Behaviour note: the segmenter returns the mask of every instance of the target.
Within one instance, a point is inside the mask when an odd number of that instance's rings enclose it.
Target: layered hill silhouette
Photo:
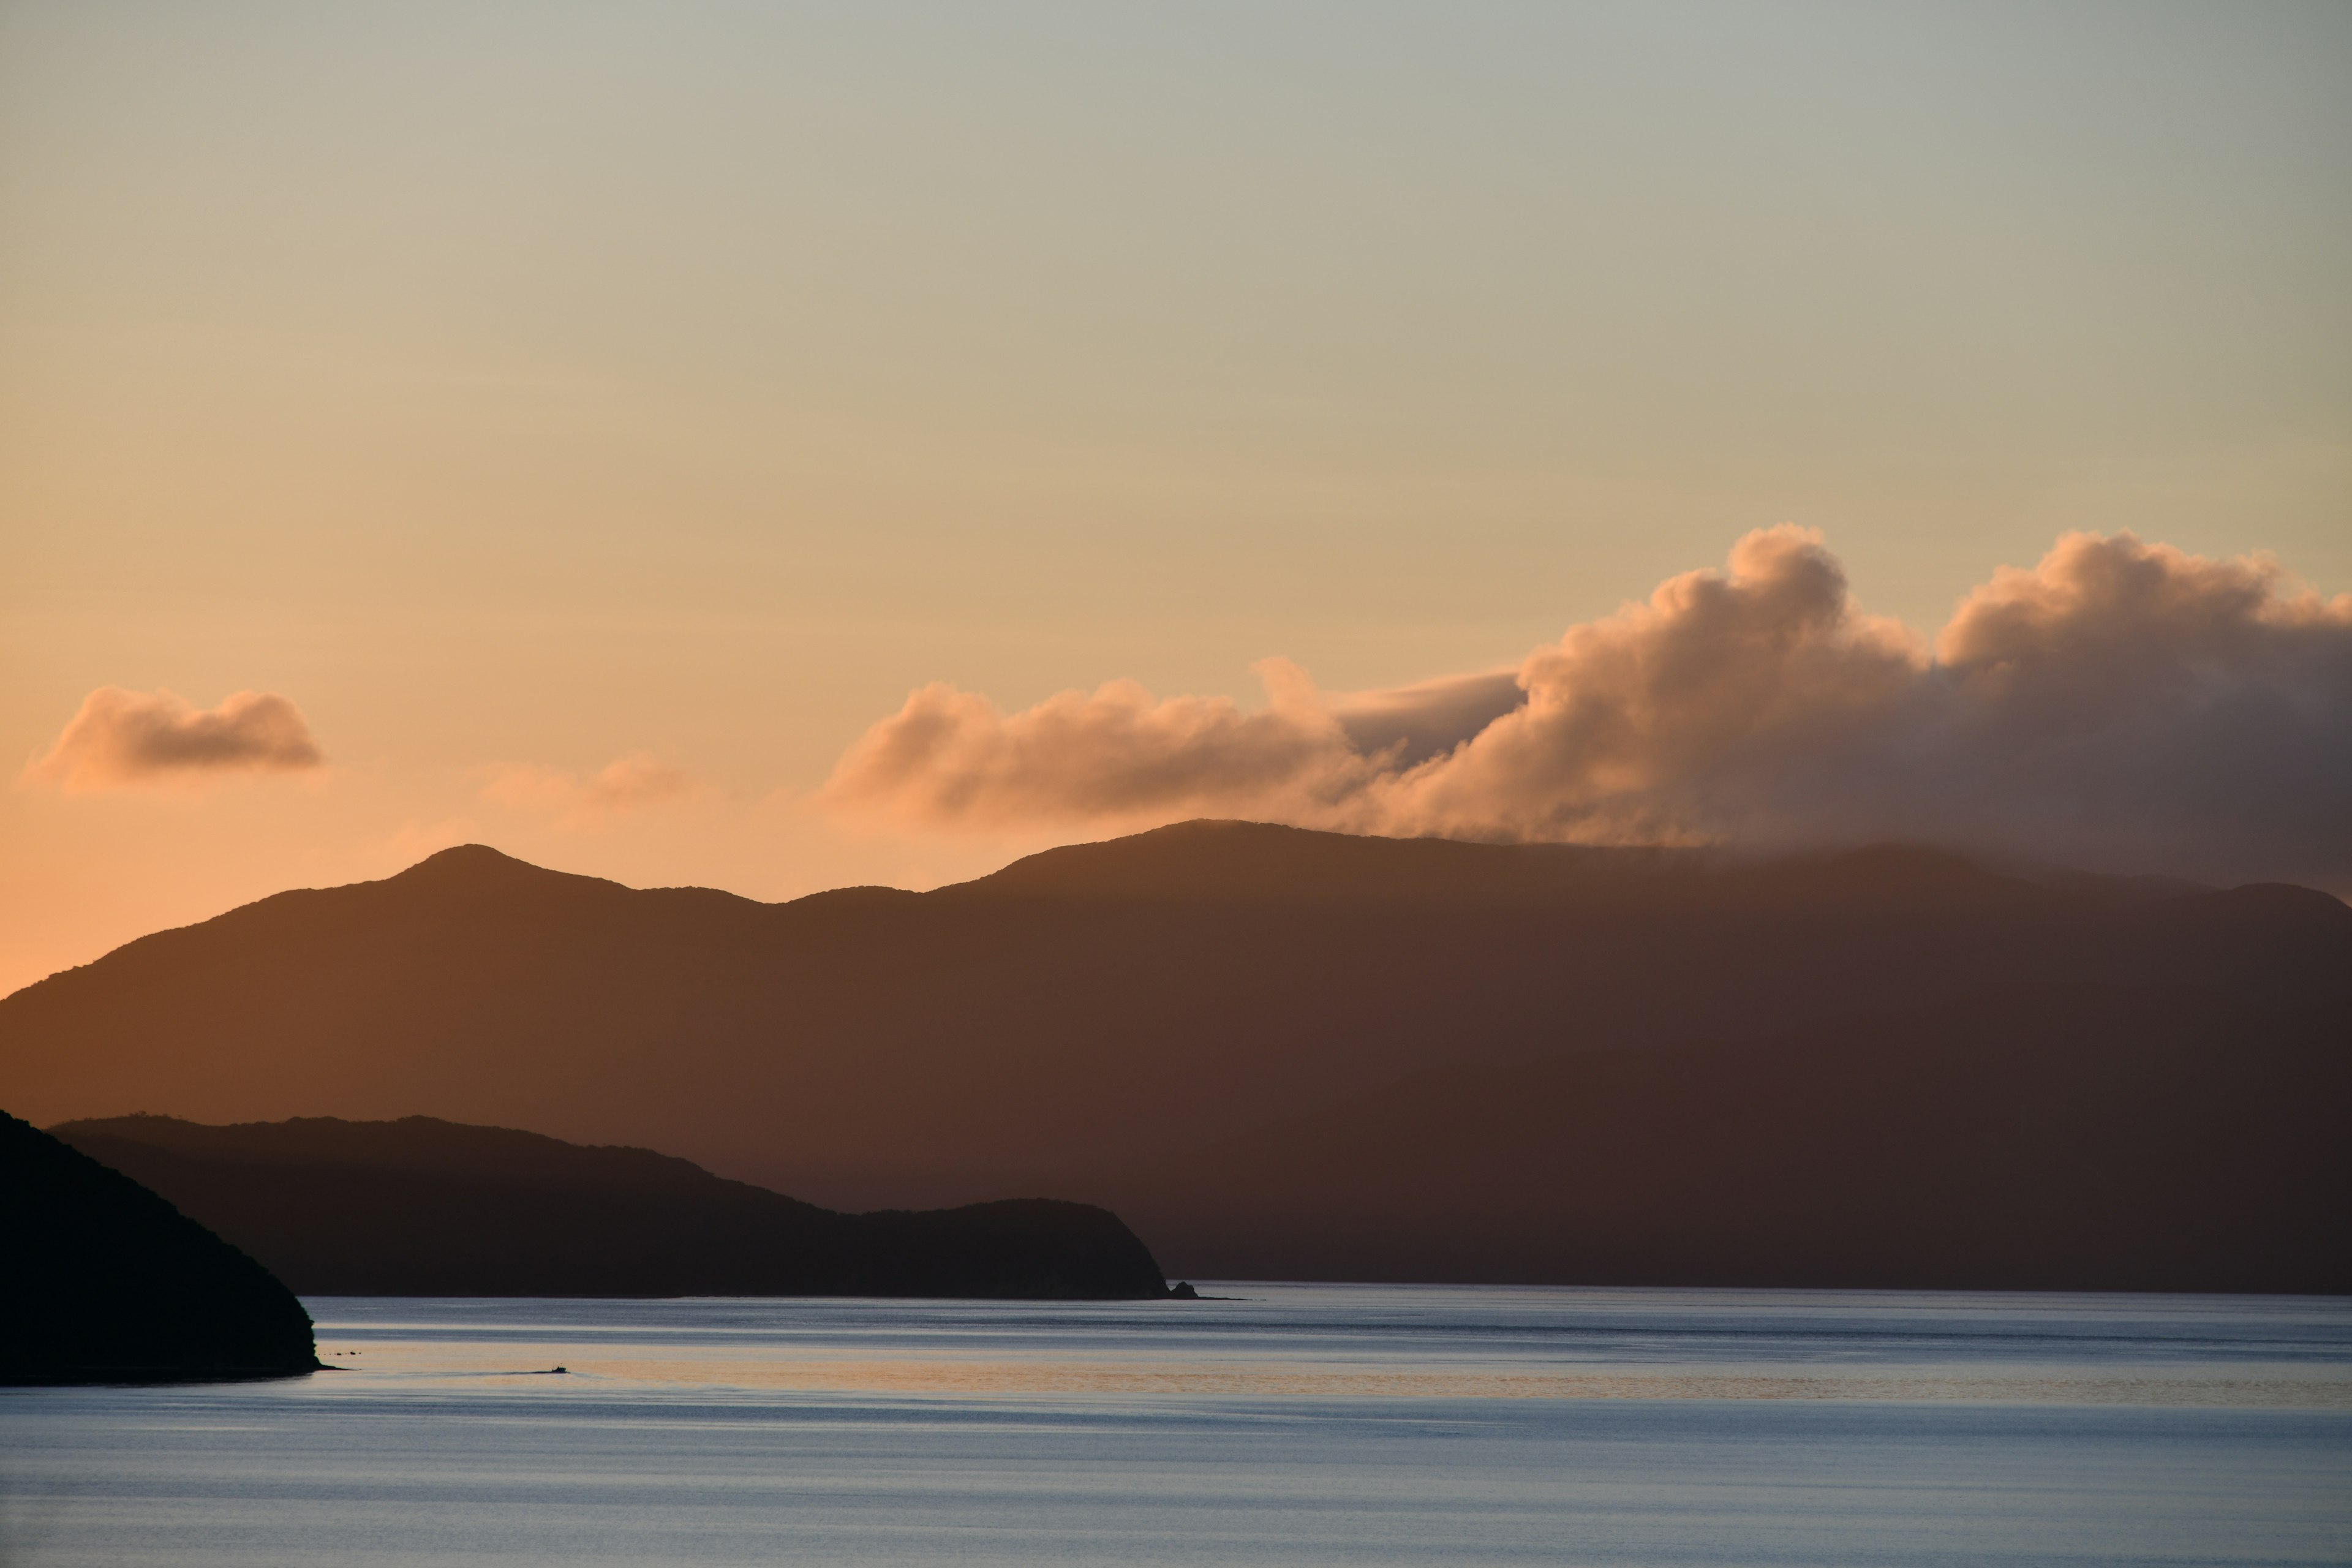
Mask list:
[[[1160,1298],[1169,1288],[1150,1251],[1113,1214],[1086,1205],[1045,1200],[999,1201],[942,1211],[840,1214],[715,1175],[687,1161],[628,1147],[582,1147],[534,1133],[419,1118],[373,1123],[323,1118],[223,1126],[139,1115],[58,1127],[62,1141],[144,1184],[254,1257],[302,1294],[650,1297],[700,1295],[835,1295],[1101,1300]]]
[[[1197,823],[1033,857],[980,880],[924,894],[856,888],[771,906],[705,889],[635,890],[463,847],[380,882],[289,893],[140,942],[0,1000],[0,1093],[45,1121],[149,1110],[210,1121],[428,1115],[658,1149],[833,1206],[930,1205],[1038,1193],[1112,1205],[1179,1273],[1220,1276],[2021,1284],[2097,1279],[2220,1289],[2328,1289],[2301,1225],[2345,1221],[2345,1019],[2352,1007],[2352,909],[2305,889],[2235,889],[1992,868],[1936,851],[1896,847],[1782,858],[1362,838],[1241,823]],[[2182,1208],[2243,1218],[2231,1251],[2170,1226]]]
[[[293,1375],[317,1369],[312,1323],[292,1292],[255,1260],[134,1181],[13,1116],[0,1113],[0,1258],[5,1260],[6,1285],[0,1291],[0,1384],[216,1380]]]

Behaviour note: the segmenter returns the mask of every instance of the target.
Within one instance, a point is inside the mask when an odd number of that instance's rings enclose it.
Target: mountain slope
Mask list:
[[[1898,848],[1780,858],[1358,838],[1239,823],[1198,823],[1033,857],[984,879],[925,894],[852,889],[773,907],[701,889],[638,890],[529,867],[478,847],[445,852],[387,881],[280,895],[186,930],[160,933],[0,1001],[0,1092],[45,1121],[154,1110],[211,1121],[429,1115],[677,1151],[720,1172],[843,1207],[948,1204],[1034,1190],[1129,1205],[1181,1273],[1213,1272],[1214,1237],[1242,1236],[1276,1194],[1224,1192],[1187,1162],[1268,1158],[1362,1097],[1450,1073],[1465,1083],[1551,1062],[1705,1041],[1740,1051],[1864,1015],[1900,1019],[2021,986],[2079,994],[2085,1043],[2127,1049],[2148,986],[2339,1005],[2352,968],[2352,910],[2293,888],[2217,894],[2157,883],[1997,872],[1947,854]],[[1430,1256],[1397,1233],[1388,1278]],[[1894,1024],[1882,1048],[1908,1049],[1909,1026]],[[1538,1123],[1517,1133],[1549,1150],[1558,1141]]]
[[[1125,1173],[1085,1173],[1087,1189],[1160,1234],[1169,1251],[1213,1276],[1358,1279],[1368,1273],[1480,1282],[2352,1293],[2352,1055],[2341,1003],[2249,999],[2205,988],[2033,985],[1995,991],[1928,1010],[1829,1019],[1768,1042],[1602,1052],[1513,1067],[1441,1069],[1356,1094],[1297,1121]]]

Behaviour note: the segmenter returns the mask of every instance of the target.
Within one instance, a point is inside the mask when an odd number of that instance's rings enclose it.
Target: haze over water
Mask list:
[[[2352,1560],[2352,1301],[2321,1299],[1246,1285],[1212,1287],[1230,1301],[1070,1304],[809,1300],[566,1301],[313,1299],[322,1356],[348,1370],[287,1383],[204,1387],[11,1391],[0,1396],[5,1561],[47,1564],[541,1563],[2334,1563]]]

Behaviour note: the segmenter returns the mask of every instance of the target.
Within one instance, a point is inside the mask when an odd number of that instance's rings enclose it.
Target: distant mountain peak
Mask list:
[[[409,888],[493,889],[554,886],[559,884],[621,889],[624,885],[604,879],[552,869],[511,856],[484,844],[467,844],[438,851],[385,880],[386,885]]]
[[[440,850],[425,858],[398,875],[408,877],[425,875],[436,877],[497,875],[511,875],[520,873],[548,874],[547,869],[508,855],[488,845],[466,844]]]

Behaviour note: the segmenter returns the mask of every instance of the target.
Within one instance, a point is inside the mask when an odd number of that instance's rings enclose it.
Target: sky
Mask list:
[[[0,991],[283,888],[378,878],[458,841],[644,885],[698,882],[771,900],[858,881],[932,887],[1042,847],[1189,815],[1261,815],[1359,831],[1799,843],[1868,832],[2225,880],[2271,875],[2352,889],[2352,8],[2335,3],[1337,5],[133,4],[0,2]]]

